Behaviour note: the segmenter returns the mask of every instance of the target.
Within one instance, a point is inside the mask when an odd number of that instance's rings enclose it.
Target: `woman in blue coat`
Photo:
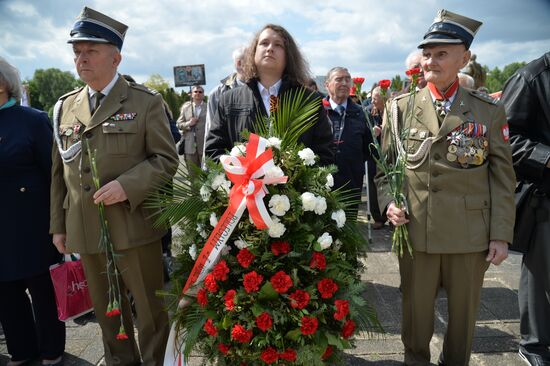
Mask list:
[[[61,365],[65,344],[65,324],[58,320],[54,291],[48,267],[59,260],[60,256],[52,243],[49,233],[49,197],[51,168],[52,128],[46,113],[31,108],[20,106],[21,90],[18,70],[0,57],[0,191],[2,206],[0,213],[0,291],[2,295],[0,303],[0,319],[11,359],[7,366],[18,366],[40,357],[43,365]],[[32,305],[27,293],[27,289],[32,299]]]

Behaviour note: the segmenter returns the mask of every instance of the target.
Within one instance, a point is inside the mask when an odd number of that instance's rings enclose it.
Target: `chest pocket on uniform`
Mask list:
[[[127,155],[129,146],[131,146],[135,135],[137,132],[137,122],[132,120],[126,120],[122,121],[107,121],[102,124],[102,131],[106,137],[107,153],[115,155]]]
[[[408,154],[412,154],[416,153],[420,146],[430,135],[429,131],[425,130],[419,130],[415,128],[411,128],[408,132],[406,137],[403,142],[403,147],[404,145],[405,150]]]

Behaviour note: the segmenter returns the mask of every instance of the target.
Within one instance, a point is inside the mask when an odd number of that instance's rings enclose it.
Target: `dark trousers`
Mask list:
[[[536,213],[536,224],[531,239],[529,250],[523,257],[518,295],[520,314],[520,327],[521,339],[520,344],[533,353],[546,353],[550,345],[550,198],[542,199]]]
[[[369,197],[368,197],[370,208],[370,212],[372,217],[375,222],[380,222],[385,223],[387,220],[380,211],[378,201],[377,187],[375,183],[374,178],[375,174],[369,174],[368,178],[369,190]]]
[[[19,280],[0,282],[0,293],[2,297],[0,304],[0,321],[2,325],[6,340],[8,351],[14,361],[20,361],[34,358],[39,356],[43,359],[54,359],[64,354],[65,345],[65,323],[58,320],[55,296],[49,271],[33,277]],[[27,288],[32,299],[32,304],[26,292]]]

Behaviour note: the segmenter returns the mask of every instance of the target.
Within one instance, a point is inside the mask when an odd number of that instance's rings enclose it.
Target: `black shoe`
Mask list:
[[[519,351],[518,352],[519,356],[527,365],[534,366],[550,366],[550,359],[547,357],[543,357],[542,355],[535,353],[529,352],[523,347],[519,347]]]

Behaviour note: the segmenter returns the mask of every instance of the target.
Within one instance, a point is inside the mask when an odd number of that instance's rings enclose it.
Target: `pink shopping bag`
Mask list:
[[[91,312],[93,308],[89,293],[88,287],[83,268],[80,259],[72,261],[66,259],[71,256],[65,256],[66,258],[64,262],[50,266],[50,274],[54,287],[59,321],[68,321],[73,319],[86,313]]]

